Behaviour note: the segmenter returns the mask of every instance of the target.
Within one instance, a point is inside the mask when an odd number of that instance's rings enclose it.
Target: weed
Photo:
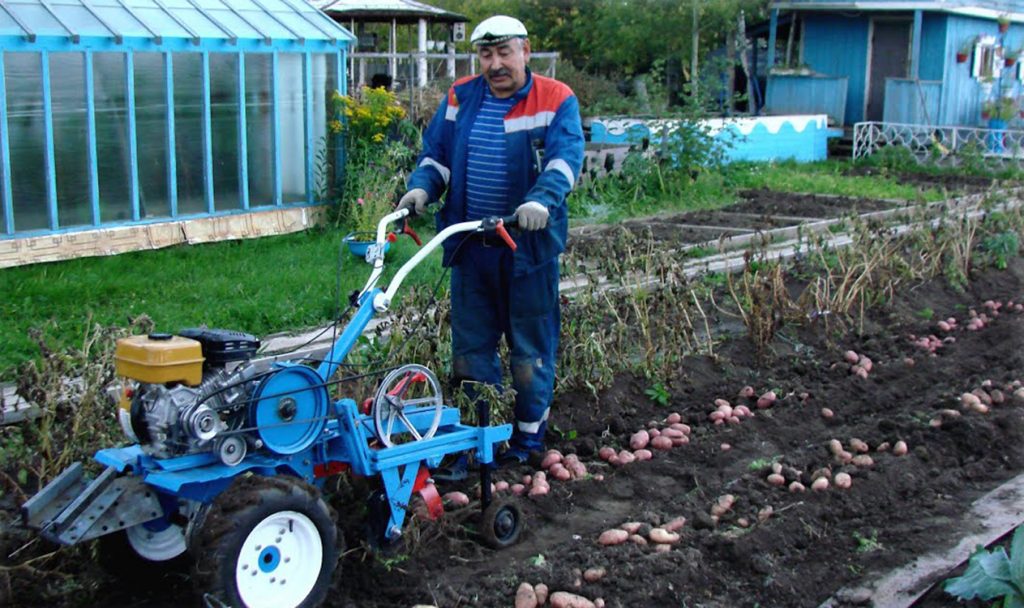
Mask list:
[[[1007,269],[1008,259],[1009,258],[1018,254],[1020,247],[1020,240],[1017,232],[1012,230],[1007,230],[988,237],[981,241],[981,249],[991,261],[992,265],[1001,270]]]
[[[773,464],[781,460],[781,455],[776,455],[769,458],[765,457],[756,459],[750,462],[747,467],[748,470],[754,472],[763,470],[769,468]]]
[[[666,387],[662,383],[658,382],[648,388],[643,392],[653,401],[662,406],[668,406],[671,396]]]
[[[877,539],[878,530],[872,530],[869,536],[865,536],[857,531],[853,531],[853,537],[857,543],[856,551],[859,553],[868,553],[883,549],[883,547]]]
[[[929,307],[925,307],[915,312],[915,316],[921,319],[926,320],[931,320],[934,316],[934,310]]]

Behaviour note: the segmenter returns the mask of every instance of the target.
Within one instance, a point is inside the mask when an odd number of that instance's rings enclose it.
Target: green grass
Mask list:
[[[937,189],[920,190],[914,186],[899,183],[897,177],[844,175],[844,171],[852,165],[847,161],[829,160],[814,163],[798,164],[791,162],[775,164],[762,164],[742,163],[729,167],[727,171],[728,179],[733,186],[743,189],[765,188],[780,191],[836,195],[880,199],[898,199],[914,201],[935,201],[943,199],[947,196]]]
[[[38,348],[28,339],[28,329],[54,323],[48,332],[59,345],[74,344],[83,337],[87,324],[124,325],[129,317],[145,314],[153,319],[158,330],[174,332],[186,327],[203,325],[248,331],[259,336],[316,325],[331,320],[336,304],[339,245],[344,232],[315,231],[249,240],[185,246],[106,257],[88,258],[0,270],[0,290],[5,296],[0,302],[0,377],[11,378],[14,366],[38,354]],[[349,292],[363,287],[371,267],[345,250],[341,256],[343,308]],[[433,284],[441,276],[440,251],[436,251],[408,277],[404,285]],[[389,268],[396,269],[417,249],[411,239],[401,237],[388,255]]]

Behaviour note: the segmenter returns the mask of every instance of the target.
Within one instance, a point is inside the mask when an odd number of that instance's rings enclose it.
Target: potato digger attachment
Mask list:
[[[22,523],[53,543],[72,545],[98,538],[122,548],[133,564],[132,572],[190,559],[196,588],[215,605],[279,608],[316,605],[324,599],[338,563],[341,546],[332,512],[320,495],[327,477],[345,472],[379,481],[380,489],[368,498],[372,545],[387,545],[399,539],[415,493],[422,498],[429,517],[441,516],[444,508],[429,476],[447,455],[470,452],[481,465],[482,499],[480,537],[496,549],[515,543],[525,523],[515,502],[491,499],[490,472],[497,444],[511,437],[511,424],[490,426],[488,405],[480,404],[477,425],[462,424],[459,410],[444,403],[440,382],[431,370],[413,362],[388,371],[366,410],[352,398],[331,399],[332,380],[374,316],[387,311],[404,278],[444,240],[459,233],[489,232],[516,246],[504,228],[516,219],[495,217],[452,225],[435,236],[396,272],[386,290],[376,286],[383,274],[387,226],[407,218],[407,209],[384,216],[364,259],[374,266],[365,287],[352,298],[354,312],[325,357],[314,366],[303,360],[276,362],[267,370],[252,363],[260,340],[242,332],[202,329],[127,338],[117,343],[116,369],[125,382],[118,409],[120,424],[133,445],[98,450],[94,460],[104,468],[90,479],[81,463],[74,463],[22,506]]]

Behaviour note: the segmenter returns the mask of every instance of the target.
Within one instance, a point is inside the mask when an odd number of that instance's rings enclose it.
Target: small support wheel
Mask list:
[[[373,400],[372,409],[375,433],[379,441],[386,447],[391,447],[400,442],[399,437],[419,441],[433,437],[439,425],[443,409],[443,397],[440,383],[434,373],[426,367],[416,364],[408,364],[394,370],[384,378]],[[417,427],[409,417],[412,412],[428,413],[429,424]]]
[[[484,511],[481,517],[479,531],[484,542],[488,546],[495,549],[503,549],[513,545],[517,542],[525,526],[525,520],[522,512],[516,503],[508,500],[494,500]]]

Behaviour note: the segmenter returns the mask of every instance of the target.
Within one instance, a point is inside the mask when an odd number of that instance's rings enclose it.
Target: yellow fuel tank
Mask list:
[[[204,359],[200,342],[187,338],[165,334],[135,335],[118,340],[115,353],[116,371],[118,375],[145,383],[159,384],[178,381],[195,387],[202,382],[202,367]]]

